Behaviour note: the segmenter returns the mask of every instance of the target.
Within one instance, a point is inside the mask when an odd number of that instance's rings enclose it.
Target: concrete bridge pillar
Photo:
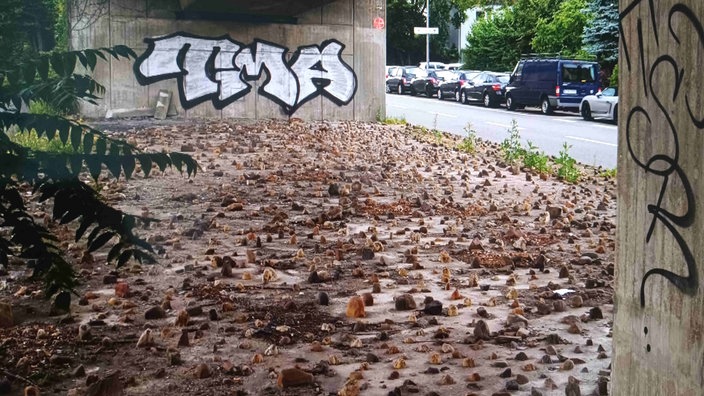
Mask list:
[[[620,0],[621,47],[620,52],[619,154],[618,171],[619,196],[613,366],[612,371],[612,395],[704,395],[704,237],[704,78],[704,0]]]

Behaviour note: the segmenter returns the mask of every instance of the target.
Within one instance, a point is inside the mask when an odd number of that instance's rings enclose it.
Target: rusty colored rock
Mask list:
[[[312,384],[314,379],[313,375],[300,369],[296,368],[288,368],[280,371],[277,379],[277,383],[280,388],[287,388],[304,385]]]

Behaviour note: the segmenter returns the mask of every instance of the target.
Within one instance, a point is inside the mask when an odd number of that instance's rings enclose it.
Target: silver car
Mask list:
[[[613,120],[616,124],[618,117],[618,96],[617,87],[608,87],[601,92],[594,95],[585,96],[580,103],[580,112],[584,120],[590,121],[596,118]]]

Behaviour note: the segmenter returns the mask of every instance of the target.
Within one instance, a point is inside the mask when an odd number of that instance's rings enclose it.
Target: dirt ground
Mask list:
[[[128,182],[103,180],[102,190],[107,199],[126,211],[160,219],[137,230],[157,249],[157,265],[128,264],[120,269],[106,263],[107,252],[84,255],[84,242],[65,241],[66,251],[80,269],[82,282],[69,315],[49,316],[49,305],[38,292],[41,285],[28,282],[25,266],[11,265],[0,277],[0,300],[11,302],[17,326],[0,330],[0,394],[20,394],[31,381],[45,394],[96,395],[411,395],[574,395],[607,393],[610,371],[616,193],[615,181],[586,166],[583,181],[574,185],[503,164],[498,146],[480,141],[472,155],[454,149],[458,138],[426,132],[414,127],[364,123],[242,122],[186,122],[155,125],[150,121],[121,123],[116,133],[146,150],[172,150],[190,153],[198,160],[202,171],[190,179],[171,168],[144,178],[141,172]],[[51,208],[36,204],[35,215],[41,219]],[[71,235],[70,227],[51,225],[61,235]]]

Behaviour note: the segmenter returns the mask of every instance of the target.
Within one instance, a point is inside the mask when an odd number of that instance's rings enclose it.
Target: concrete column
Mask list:
[[[386,20],[386,2],[382,0],[354,0],[354,69],[358,78],[358,87],[354,102],[354,120],[373,121],[378,115],[385,116],[385,96],[384,92],[386,52],[386,29],[374,29],[373,24],[375,18],[380,17]]]
[[[704,395],[704,242],[704,161],[704,87],[701,76],[704,63],[704,2],[700,0],[620,0],[621,22],[618,184],[619,196],[613,365],[611,395]]]

